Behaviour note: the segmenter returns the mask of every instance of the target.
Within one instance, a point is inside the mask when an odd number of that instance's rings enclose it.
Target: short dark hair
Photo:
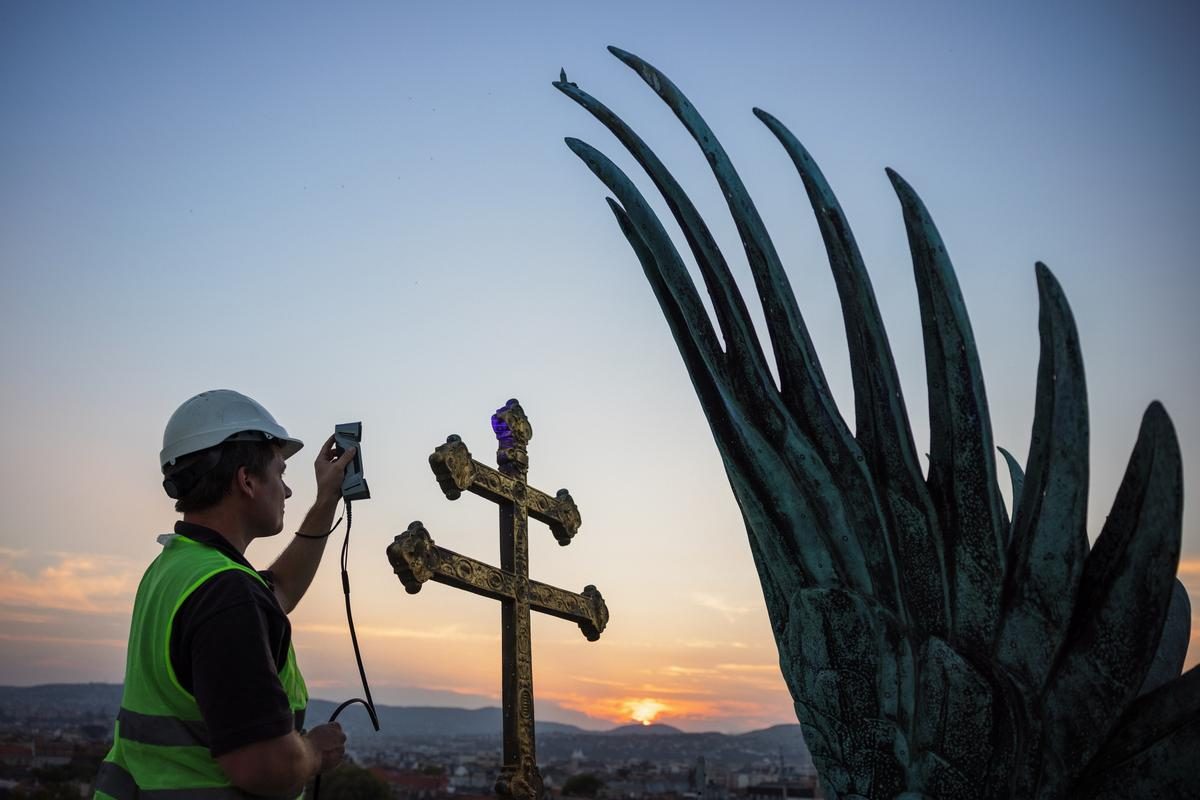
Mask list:
[[[212,448],[182,457],[166,476],[185,470],[190,466],[211,456],[214,451],[220,453],[216,465],[202,473],[184,495],[176,499],[175,510],[183,513],[201,511],[216,505],[230,492],[231,483],[239,467],[244,467],[253,475],[264,476],[278,449],[277,441],[241,441],[226,441]]]

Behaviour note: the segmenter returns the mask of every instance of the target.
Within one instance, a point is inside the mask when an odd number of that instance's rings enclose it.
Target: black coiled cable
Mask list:
[[[380,725],[365,672],[352,615],[348,569],[348,561],[349,541],[352,521],[351,504],[350,500],[343,500],[346,529],[340,559],[342,587],[344,595],[347,620],[357,665],[366,698],[353,698],[340,704],[331,715],[329,722],[334,722],[344,709],[356,703],[362,704],[366,709],[375,731],[380,731]],[[313,788],[313,800],[318,800],[320,785],[320,773],[315,778]],[[341,522],[340,518],[325,536],[331,535]]]

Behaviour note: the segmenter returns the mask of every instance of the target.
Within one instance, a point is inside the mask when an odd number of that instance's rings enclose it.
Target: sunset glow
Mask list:
[[[668,721],[671,725],[688,730],[710,730],[715,720],[739,719],[743,722],[738,726],[746,730],[791,720],[777,711],[788,699],[781,678],[778,692],[765,701],[758,699],[764,696],[760,690],[735,683],[720,683],[720,692],[731,696],[716,698],[713,690],[700,687],[689,688],[686,684],[652,686],[648,684],[627,687],[636,694],[612,696],[592,696],[580,693],[562,692],[549,688],[538,695],[563,709],[581,713],[592,720],[621,725],[632,721],[646,725]]]
[[[656,700],[645,698],[625,701],[624,707],[630,718],[646,726],[650,725],[655,718],[662,712],[668,710],[668,706]]]

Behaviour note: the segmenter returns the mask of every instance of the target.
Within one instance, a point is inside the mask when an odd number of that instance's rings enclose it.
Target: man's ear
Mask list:
[[[233,489],[236,495],[246,497],[252,499],[255,495],[257,487],[253,474],[249,472],[246,466],[241,466],[236,470],[233,480]]]

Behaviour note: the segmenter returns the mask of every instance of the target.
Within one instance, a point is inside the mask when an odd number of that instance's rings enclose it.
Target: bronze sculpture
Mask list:
[[[581,524],[580,511],[565,488],[552,497],[527,485],[528,445],[533,430],[521,406],[514,398],[492,416],[492,426],[498,440],[498,470],[474,460],[459,436],[450,436],[428,459],[445,497],[455,501],[466,490],[500,505],[501,567],[497,568],[437,546],[419,520],[414,522],[387,547],[388,558],[408,594],[418,593],[423,583],[432,580],[501,601],[502,616],[503,767],[495,787],[498,794],[518,800],[539,800],[545,793],[536,758],[530,626],[530,611],[537,611],[577,623],[588,641],[597,641],[608,622],[608,609],[599,591],[589,584],[579,595],[528,578],[528,517],[547,523],[559,545],[568,546]]]
[[[1188,758],[1200,750],[1200,668],[1180,676],[1191,621],[1186,592],[1175,578],[1182,525],[1182,465],[1173,426],[1160,404],[1150,405],[1108,522],[1090,550],[1085,527],[1088,474],[1088,422],[1083,365],[1072,315],[1054,275],[1038,263],[1041,353],[1032,440],[1025,472],[1007,455],[1015,492],[1011,521],[1000,494],[986,396],[970,323],[946,249],[922,201],[901,177],[887,170],[903,209],[918,289],[927,367],[931,434],[928,475],[921,470],[889,345],[864,264],[839,203],[809,154],[777,119],[755,108],[798,169],[821,230],[841,302],[853,374],[856,428],[853,435],[837,410],[784,270],[750,196],[711,129],[668,77],[633,54],[609,48],[665,101],[701,148],[720,186],[744,246],[765,316],[779,379],[778,389],[731,271],[697,210],[662,162],[626,123],[563,75],[553,85],[604,123],[649,175],[679,224],[701,271],[721,331],[719,339],[682,260],[652,209],[626,175],[599,151],[573,138],[566,143],[616,197],[607,201],[652,286],[703,407],[742,513],[778,647],[782,670],[827,795],[842,798],[1091,798],[1200,796],[1200,774]]]

